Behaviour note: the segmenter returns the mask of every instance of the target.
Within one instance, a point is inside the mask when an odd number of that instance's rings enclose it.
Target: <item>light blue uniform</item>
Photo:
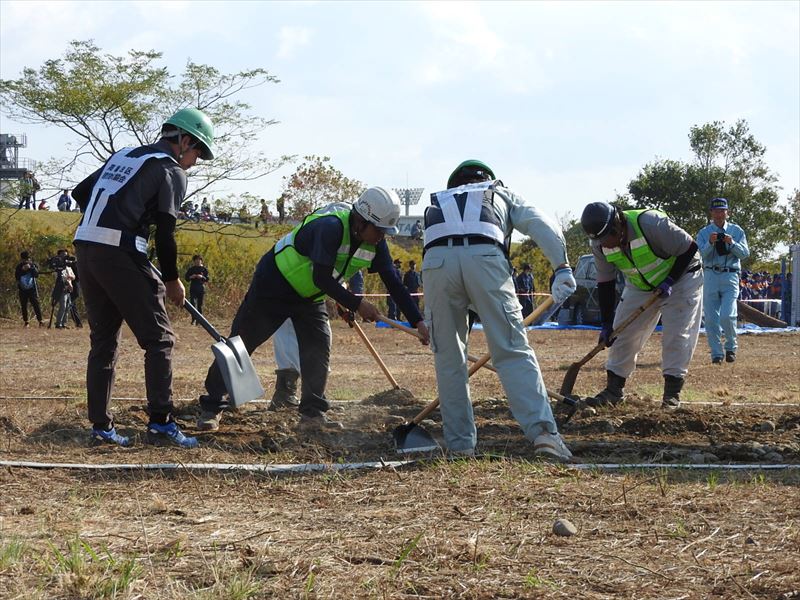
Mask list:
[[[712,222],[698,232],[697,242],[704,268],[704,310],[705,326],[712,359],[724,357],[725,352],[736,352],[737,348],[736,326],[737,316],[737,300],[739,293],[739,279],[741,268],[740,260],[748,257],[750,253],[743,229],[734,223],[726,222],[723,229]],[[726,244],[729,254],[719,255],[714,244],[709,241],[712,233],[731,236],[733,244]],[[723,333],[725,337],[724,350],[721,337]]]

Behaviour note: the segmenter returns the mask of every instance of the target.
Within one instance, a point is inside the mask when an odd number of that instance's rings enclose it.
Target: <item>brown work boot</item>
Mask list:
[[[342,423],[328,418],[326,414],[312,415],[301,414],[298,430],[305,433],[335,433],[340,432],[344,429]]]
[[[196,425],[197,429],[201,431],[218,431],[222,414],[223,413],[203,410],[197,420]]]

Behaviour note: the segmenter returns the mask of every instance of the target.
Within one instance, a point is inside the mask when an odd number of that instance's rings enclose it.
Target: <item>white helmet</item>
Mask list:
[[[381,187],[373,187],[366,190],[358,199],[353,206],[357,213],[373,225],[389,234],[395,235],[399,232],[397,225],[400,215],[400,202],[399,198],[394,190],[387,190]]]

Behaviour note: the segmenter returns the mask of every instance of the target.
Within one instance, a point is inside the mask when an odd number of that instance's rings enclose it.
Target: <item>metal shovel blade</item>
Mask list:
[[[221,372],[232,406],[238,407],[246,403],[264,396],[264,390],[245,346],[239,335],[229,338],[224,338],[220,341],[213,344],[212,349]]]
[[[417,452],[428,452],[442,449],[436,441],[425,429],[413,423],[407,423],[394,429],[393,434],[397,452],[403,454]]]

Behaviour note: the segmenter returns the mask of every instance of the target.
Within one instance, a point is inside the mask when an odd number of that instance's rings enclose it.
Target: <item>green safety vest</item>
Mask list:
[[[298,232],[308,223],[323,216],[336,216],[343,223],[343,237],[337,252],[333,273],[334,278],[338,281],[343,278],[348,279],[361,269],[370,267],[376,255],[376,249],[374,245],[363,243],[359,245],[351,253],[350,238],[350,205],[342,203],[335,203],[311,213],[296,227],[276,243],[274,250],[276,265],[286,280],[301,297],[319,300],[325,295],[313,282],[313,263],[308,257],[301,254],[294,248],[294,241]]]
[[[648,244],[637,219],[650,208],[644,210],[631,210],[622,212],[633,227],[635,236],[630,242],[632,261],[622,252],[621,248],[602,248],[606,259],[620,269],[628,281],[638,288],[647,291],[652,291],[666,278],[675,262],[676,257],[662,258],[656,255]],[[661,216],[666,216],[662,211],[652,211]]]

